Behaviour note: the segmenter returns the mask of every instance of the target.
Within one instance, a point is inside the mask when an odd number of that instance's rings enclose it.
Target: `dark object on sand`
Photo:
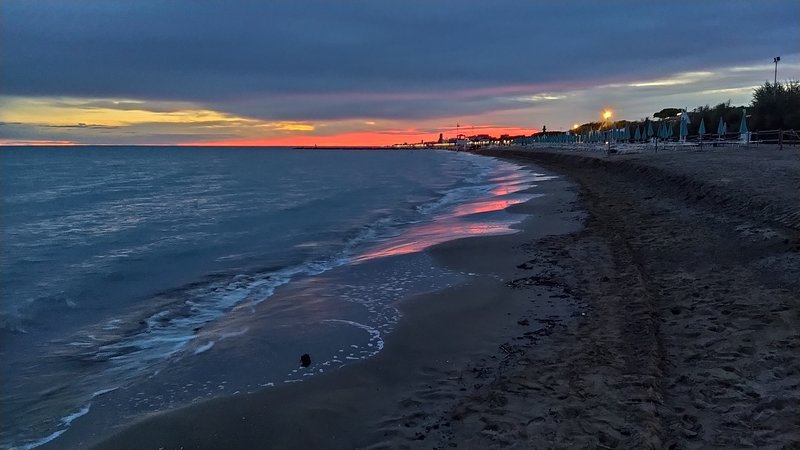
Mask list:
[[[311,362],[311,359],[309,354],[303,354],[300,359],[301,363],[302,367],[306,367],[310,366]]]

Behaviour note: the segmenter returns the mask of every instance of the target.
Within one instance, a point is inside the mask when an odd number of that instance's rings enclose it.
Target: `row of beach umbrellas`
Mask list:
[[[637,141],[654,137],[662,139],[668,139],[674,136],[673,124],[665,121],[659,123],[659,130],[653,130],[653,121],[649,121],[643,131],[641,127],[637,126],[632,137],[628,126],[626,126],[621,129],[615,128],[609,131],[591,130],[584,133],[580,136],[580,142],[605,142],[609,140],[618,141],[627,141],[633,139]],[[685,112],[681,116],[680,124],[678,134],[681,141],[685,140],[689,133],[688,129],[689,123],[689,114]],[[742,118],[740,124],[739,133],[744,140],[747,135],[748,131],[746,121],[746,111],[742,108]],[[726,134],[727,130],[727,125],[721,116],[717,128],[717,135],[721,136]],[[707,133],[704,119],[701,119],[698,131],[698,135],[701,140]]]

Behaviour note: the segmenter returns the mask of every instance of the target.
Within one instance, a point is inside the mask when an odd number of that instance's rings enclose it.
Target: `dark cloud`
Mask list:
[[[492,101],[489,94],[447,97],[440,94],[510,85],[524,85],[534,92],[555,84],[589,87],[598,83],[654,77],[676,72],[769,61],[775,55],[795,52],[800,36],[800,4],[795,0],[754,2],[725,0],[696,2],[584,1],[523,2],[515,1],[329,1],[128,1],[68,2],[57,0],[4,0],[0,38],[3,43],[2,94],[9,95],[136,99],[202,103],[230,113],[270,119],[294,119],[356,117],[412,118],[451,114],[472,107],[471,113],[516,105]],[[136,104],[116,105],[115,109],[136,108]],[[384,98],[402,93],[418,96]]]

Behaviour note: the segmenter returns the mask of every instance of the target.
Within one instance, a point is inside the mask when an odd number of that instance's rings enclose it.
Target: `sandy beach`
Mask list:
[[[157,415],[118,431],[98,444],[89,424],[79,422],[55,444],[66,447],[181,449],[256,448],[795,448],[800,446],[800,237],[800,153],[757,148],[606,156],[586,153],[504,149],[484,153],[542,166],[560,178],[546,183],[546,195],[511,208],[531,215],[516,234],[451,241],[430,250],[438,262],[468,275],[468,283],[405,301],[400,306],[404,317],[378,356],[308,381],[254,394],[224,398]]]

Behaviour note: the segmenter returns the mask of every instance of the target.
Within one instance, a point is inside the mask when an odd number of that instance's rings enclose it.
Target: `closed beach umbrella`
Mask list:
[[[672,123],[668,123],[667,126],[667,137],[669,138],[673,136],[673,128]]]
[[[743,107],[742,112],[742,117],[741,119],[739,132],[740,134],[740,139],[744,142],[748,142],[748,130],[746,122],[746,111]]]
[[[641,133],[640,128],[638,125],[634,134],[634,139],[637,141],[641,140]]]
[[[739,133],[741,134],[745,134],[749,131],[748,130],[746,122],[746,111],[743,107],[742,112],[742,117],[741,119]]]
[[[626,141],[630,140],[631,138],[629,127],[626,125],[624,129],[623,135],[623,139]]]
[[[699,135],[701,139],[704,134],[706,134],[706,130],[704,122],[704,118],[701,118],[701,122],[699,127],[698,134]]]
[[[685,111],[681,117],[680,128],[679,133],[681,141],[685,141],[685,140],[688,135],[688,115]]]
[[[717,132],[717,134],[721,136],[725,134],[726,132],[726,126],[724,122],[722,117],[720,117]]]
[[[654,135],[654,131],[652,126],[652,122],[648,121],[647,127],[646,130],[646,137],[649,138],[653,136]]]

